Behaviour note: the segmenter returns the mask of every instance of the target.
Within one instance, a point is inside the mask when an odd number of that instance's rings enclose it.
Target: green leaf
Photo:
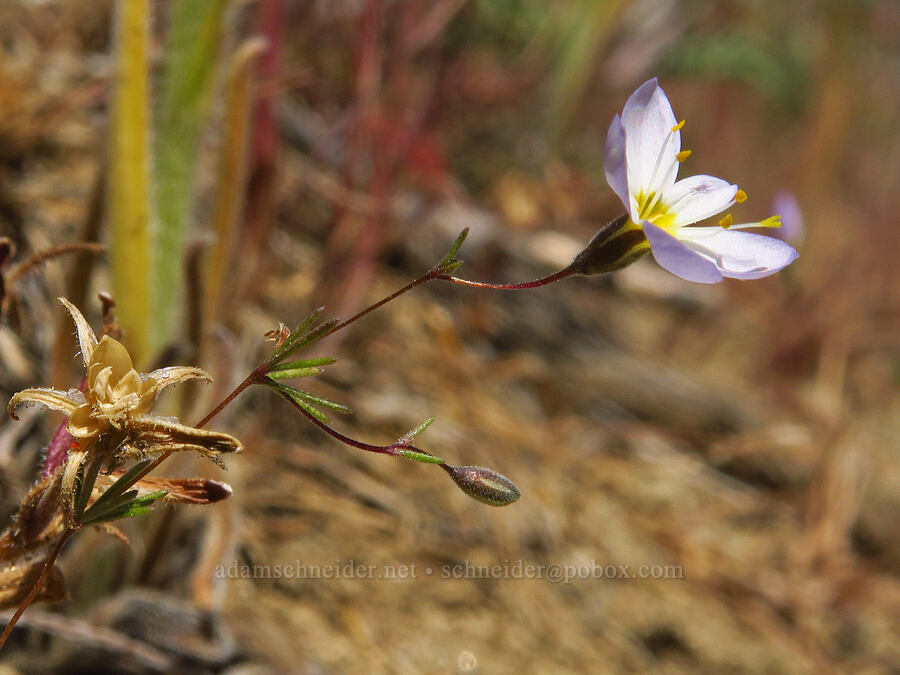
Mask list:
[[[314,367],[310,368],[277,369],[270,372],[268,376],[275,380],[314,376],[319,374],[323,371],[321,368]]]
[[[435,420],[435,416],[431,416],[424,420],[419,426],[403,435],[398,441],[399,444],[405,444],[410,442],[418,435],[427,429]]]
[[[330,357],[323,357],[304,360],[281,363],[274,367],[272,372],[283,370],[288,370],[300,368],[307,368],[330,365],[336,362],[336,358]]]
[[[314,343],[329,335],[340,322],[338,319],[333,319],[309,331],[292,344],[288,354],[293,353]]]
[[[455,268],[446,270],[449,272],[459,268],[463,262],[456,260],[456,256],[459,251],[469,232],[469,228],[467,227],[461,231],[450,250],[441,262],[441,266],[446,269],[455,264]]]
[[[147,459],[136,463],[103,493],[85,513],[83,517],[87,518],[94,514],[107,510],[111,501],[119,497],[126,490],[131,487],[140,473],[154,461],[151,459]]]
[[[176,323],[174,317],[179,305],[186,234],[189,228],[195,169],[201,135],[210,115],[224,29],[224,14],[228,0],[172,0],[167,17],[167,41],[164,56],[165,62],[154,142],[155,204],[158,224],[154,259],[155,273],[155,324],[158,328],[158,345],[167,342]]]
[[[89,521],[82,521],[86,525],[112,521],[141,515],[151,512],[153,503],[168,495],[168,490],[158,490],[142,496],[135,497],[125,502],[113,509],[98,515]]]
[[[311,394],[302,390],[292,389],[292,392],[295,397],[298,397],[308,403],[328,408],[344,414],[352,414],[352,410],[346,406]]]
[[[97,508],[93,506],[86,512],[83,515],[79,522],[85,525],[97,522],[108,514],[114,511],[119,511],[124,506],[129,503],[138,496],[139,492],[135,489],[113,497],[109,499]]]
[[[319,326],[312,328],[324,311],[324,307],[319,307],[304,320],[273,353],[269,360],[270,364],[277,363],[296,351],[312,344],[330,334],[340,322],[336,319],[331,320]],[[309,364],[317,360],[311,359]],[[321,360],[324,364],[327,359]]]
[[[328,425],[330,422],[329,418],[323,413],[310,405],[300,398],[285,391],[285,395],[297,405],[321,422]]]
[[[424,463],[440,464],[445,463],[443,459],[422,451],[417,451],[406,449],[401,449],[398,454],[408,459]]]
[[[110,225],[111,246],[110,250],[113,294],[117,302],[117,319],[127,337],[127,344],[138,367],[145,365],[153,350],[153,313],[152,290],[154,286],[152,261],[150,152],[149,91],[148,59],[150,47],[150,0],[120,0],[113,33],[117,38],[113,71],[118,75],[111,93],[107,175],[108,195],[108,221]]]

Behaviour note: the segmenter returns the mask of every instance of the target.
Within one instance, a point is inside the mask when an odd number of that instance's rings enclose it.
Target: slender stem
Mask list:
[[[196,428],[201,428],[205,426],[241,393],[250,386],[258,382],[263,375],[268,364],[262,364],[254,369],[248,376],[209,413],[198,423],[196,424]],[[140,480],[166,460],[174,452],[170,450],[161,455],[136,476],[133,484]]]
[[[0,638],[0,650],[2,650],[12,631],[21,616],[35,599],[43,586],[54,564],[62,549],[71,536],[74,534],[75,530],[67,529],[61,536],[56,545],[46,560],[41,573],[24,600],[10,619]]]
[[[438,265],[398,290],[335,326],[329,333],[333,333],[343,329],[419,285],[435,280],[440,280],[471,287],[501,290],[520,290],[536,288],[556,282],[575,274],[571,266],[548,276],[530,282],[499,284],[462,279],[446,273],[444,265]],[[410,444],[401,442],[380,446],[356,440],[339,432],[317,418],[288,397],[282,396],[312,423],[337,440],[349,446],[366,451],[396,456],[400,454],[399,450],[407,450],[431,456],[430,454]],[[38,595],[63,547],[76,530],[66,529],[45,562],[40,576],[0,636],[1,651],[18,620]],[[271,363],[265,362],[253,370],[245,379],[195,426],[200,429],[207,424],[247,388],[264,380]],[[136,483],[166,460],[173,452],[168,450],[136,476],[132,484]],[[451,467],[443,462],[438,465],[451,474]]]
[[[438,266],[430,270],[423,275],[388,296],[368,307],[362,310],[350,318],[340,323],[328,332],[332,334],[341,330],[358,320],[412,289],[422,284],[442,277],[442,267]]]
[[[286,396],[282,397],[296,408],[303,415],[312,423],[339,441],[349,446],[366,451],[395,456],[397,456],[399,450],[408,450],[427,455],[432,456],[431,453],[422,450],[413,445],[406,443],[395,443],[382,446],[371,444],[356,440],[337,431],[311,414],[301,406]]]
[[[535,280],[527,282],[499,284],[495,283],[472,281],[445,274],[439,274],[433,278],[471,287],[492,289],[499,290],[522,290],[536,288],[550,284],[559,281],[575,274],[575,272],[569,267],[548,276]]]

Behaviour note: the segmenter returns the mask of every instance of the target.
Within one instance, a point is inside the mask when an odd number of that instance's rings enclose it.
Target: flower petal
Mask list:
[[[650,244],[652,254],[660,266],[675,275],[692,282],[710,284],[722,282],[723,277],[713,262],[690,248],[686,245],[664,230],[647,221],[643,221],[643,230]]]
[[[626,157],[626,137],[625,130],[621,117],[617,113],[611,124],[606,139],[604,154],[604,169],[607,181],[610,186],[619,197],[627,210],[631,210],[628,188],[628,181]]]
[[[194,379],[201,379],[208,382],[213,380],[208,373],[201,368],[185,366],[172,366],[155,370],[149,373],[144,376],[145,381],[150,380],[155,380],[159,391],[169,386]]]
[[[69,433],[76,438],[89,438],[95,436],[108,427],[108,422],[93,417],[93,410],[91,405],[87,404],[81,406],[70,416],[67,428]]]
[[[802,243],[805,235],[805,229],[803,211],[795,195],[787,190],[781,190],[773,197],[772,208],[773,212],[781,215],[782,227],[776,232],[776,236],[786,241],[792,241],[796,243]]]
[[[625,139],[625,152],[627,160],[627,184],[633,196],[642,191],[648,194],[659,190],[674,182],[677,172],[678,164],[676,157],[681,148],[681,131],[672,131],[677,123],[672,107],[665,93],[655,78],[645,83],[633,93],[624,106],[622,117]]]
[[[243,447],[237,439],[227,434],[192,427],[168,420],[170,419],[151,416],[136,417],[132,422],[134,428],[140,432],[141,441],[149,445],[192,445],[203,446],[206,454],[228,453],[233,452],[238,453],[242,451]],[[167,447],[161,450],[171,449]]]
[[[18,420],[16,409],[21,403],[38,403],[54,410],[60,411],[67,415],[71,415],[82,402],[74,398],[67,393],[50,388],[35,388],[23,390],[17,393],[9,400],[8,413],[13,420]]]
[[[133,368],[133,362],[126,348],[118,341],[108,336],[103,336],[93,353],[92,364],[101,363],[104,367],[108,366],[113,368],[109,378],[109,382],[114,385]]]
[[[84,364],[87,367],[92,357],[94,349],[97,345],[97,339],[95,334],[86,320],[78,308],[67,299],[63,297],[57,299],[69,312],[76,327],[80,348]]]
[[[674,226],[683,226],[692,224],[719,213],[730,207],[738,190],[738,186],[716,177],[701,174],[680,180],[665,190],[662,196],[662,200],[669,210],[675,214]]]
[[[763,235],[714,227],[708,228],[683,228],[678,235],[688,247],[710,259],[723,276],[746,280],[763,278],[779,271],[797,259],[798,253],[793,247],[781,240]]]

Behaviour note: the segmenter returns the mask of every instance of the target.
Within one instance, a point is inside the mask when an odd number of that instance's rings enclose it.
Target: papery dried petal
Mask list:
[[[87,453],[83,450],[71,450],[63,470],[61,486],[61,499],[65,520],[68,527],[73,529],[77,528],[77,520],[75,510],[75,504],[77,496],[77,479],[79,470],[87,457]]]
[[[9,402],[8,413],[13,420],[18,420],[16,409],[21,403],[38,403],[48,408],[62,412],[67,415],[71,415],[82,403],[78,400],[74,399],[69,393],[50,388],[34,388],[23,390],[13,395]]]
[[[167,491],[167,495],[160,500],[165,503],[181,503],[202,505],[214,503],[230,497],[233,493],[232,489],[227,483],[205,478],[179,478],[145,477],[135,483],[134,488],[138,489],[140,495],[163,490]],[[115,482],[123,473],[117,472],[111,475],[99,475],[96,485],[104,491]]]
[[[103,336],[95,349],[91,360],[91,364],[99,363],[106,367],[111,367],[112,371],[109,380],[110,384],[114,386],[118,383],[120,379],[133,370],[133,363],[130,355],[125,347],[118,341],[108,336]]]
[[[75,324],[81,353],[85,368],[89,365],[98,342],[94,332],[78,308],[67,299],[63,297],[57,299],[69,312]]]
[[[195,428],[163,418],[148,416],[144,416],[134,419],[133,426],[141,441],[149,445],[194,445],[204,447],[204,454],[213,453],[237,453],[243,450],[241,443],[236,438],[224,433]],[[166,450],[173,448],[162,448]]]
[[[209,382],[213,381],[207,372],[202,369],[197,367],[181,366],[172,366],[155,370],[145,375],[145,380],[154,380],[159,392],[169,386],[191,380],[198,379]]]
[[[95,418],[93,409],[90,404],[84,404],[78,408],[71,414],[67,428],[69,433],[74,437],[83,439],[94,437],[106,430],[109,426],[108,420]]]

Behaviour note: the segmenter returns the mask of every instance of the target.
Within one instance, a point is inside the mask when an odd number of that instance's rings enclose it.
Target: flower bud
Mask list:
[[[451,477],[464,493],[477,500],[493,506],[503,506],[508,505],[518,500],[521,494],[518,488],[511,480],[499,473],[485,467],[473,466],[450,467],[444,467]]]
[[[640,227],[629,226],[629,219],[627,215],[623,215],[607,224],[597,232],[582,252],[577,255],[570,268],[574,273],[584,275],[604,274],[627,266],[649,251],[649,243]]]

